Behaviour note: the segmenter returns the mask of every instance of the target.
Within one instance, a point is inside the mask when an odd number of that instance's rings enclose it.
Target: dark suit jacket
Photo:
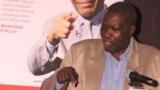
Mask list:
[[[101,83],[104,66],[104,59],[105,53],[103,45],[101,40],[99,39],[95,40],[88,40],[77,43],[73,45],[72,46],[66,56],[61,65],[61,69],[62,68],[66,66],[70,66],[74,67],[79,75],[79,83],[77,87],[76,88],[74,87],[70,84],[65,86],[64,88],[67,88],[67,90],[100,90]],[[136,70],[137,72],[157,80],[160,82],[160,67],[159,69],[160,61],[160,52],[158,49],[142,44],[139,43],[132,38],[131,41],[131,47],[129,51],[128,58],[127,70]],[[55,76],[57,74],[55,74],[53,75],[44,81],[41,87],[41,90],[55,90],[55,86],[54,82]],[[128,79],[126,76],[124,87],[124,90],[129,90]],[[151,89],[154,90],[160,90],[160,86],[156,88],[150,87],[146,85],[145,84],[145,88]]]

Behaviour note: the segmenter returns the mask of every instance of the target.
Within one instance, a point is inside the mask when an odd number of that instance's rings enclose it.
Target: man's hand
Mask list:
[[[77,16],[74,14],[72,13],[74,12],[66,12],[68,13],[64,13],[60,15],[59,15],[55,18],[55,22],[54,22],[50,31],[48,34],[48,41],[52,44],[54,45],[55,44],[58,42],[59,42],[60,39],[63,39],[68,37],[70,33],[73,28],[73,27],[72,23],[76,20]]]
[[[71,82],[74,87],[75,85],[75,88],[78,84],[78,75],[75,70],[74,68],[70,67],[65,67],[63,68],[58,71],[56,76],[57,78],[58,83],[62,84],[66,82]]]

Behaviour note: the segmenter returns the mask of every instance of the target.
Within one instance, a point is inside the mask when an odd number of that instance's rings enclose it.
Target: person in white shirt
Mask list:
[[[45,25],[44,31],[41,37],[37,43],[33,46],[28,54],[27,59],[28,67],[31,72],[35,75],[42,75],[50,72],[55,70],[60,67],[61,62],[69,48],[72,44],[86,39],[95,39],[100,38],[100,32],[99,34],[101,20],[105,12],[106,6],[104,3],[104,0],[71,0],[71,1],[77,12],[67,12],[59,15],[48,21]],[[88,36],[86,36],[87,30],[85,24],[85,22],[90,22],[90,29],[92,29],[88,32],[91,34],[88,38]]]

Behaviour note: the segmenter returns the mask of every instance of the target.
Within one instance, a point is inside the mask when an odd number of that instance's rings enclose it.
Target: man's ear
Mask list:
[[[131,25],[130,28],[130,36],[132,36],[136,30],[136,26],[135,25]]]

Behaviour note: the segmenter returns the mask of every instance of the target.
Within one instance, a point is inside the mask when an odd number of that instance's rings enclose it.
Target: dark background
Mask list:
[[[160,0],[124,0],[125,2],[129,2],[136,6],[139,9],[137,9],[139,17],[138,15],[138,23],[141,25],[139,26],[138,27],[138,32],[134,35],[136,36],[138,40],[142,42],[156,47],[160,49]]]

